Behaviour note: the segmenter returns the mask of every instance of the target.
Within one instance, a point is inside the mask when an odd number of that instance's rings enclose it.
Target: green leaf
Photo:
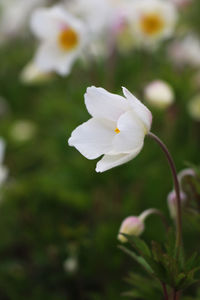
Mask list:
[[[153,271],[149,264],[148,264],[144,258],[135,254],[134,252],[123,246],[119,246],[119,250],[120,249],[131,257],[138,263],[147,271],[152,274],[153,274]]]
[[[128,239],[129,243],[133,244],[133,245],[140,254],[144,256],[150,257],[152,256],[149,248],[145,242],[141,239],[135,236],[124,234],[123,235]]]

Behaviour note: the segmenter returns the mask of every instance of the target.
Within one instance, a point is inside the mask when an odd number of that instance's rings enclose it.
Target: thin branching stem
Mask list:
[[[176,205],[177,209],[176,220],[176,245],[177,255],[179,255],[180,250],[182,242],[182,224],[181,207],[180,190],[179,183],[178,179],[175,165],[172,157],[168,149],[164,143],[154,134],[151,132],[149,132],[148,136],[155,140],[159,146],[160,146],[164,153],[167,159],[172,173],[174,185],[174,187],[176,194]]]

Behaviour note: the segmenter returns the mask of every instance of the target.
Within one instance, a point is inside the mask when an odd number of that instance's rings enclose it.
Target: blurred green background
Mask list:
[[[9,169],[9,177],[2,189],[0,208],[0,300],[37,299],[59,300],[63,299],[98,300],[127,299],[120,294],[129,289],[125,279],[130,271],[143,274],[142,270],[117,248],[117,234],[122,220],[129,215],[137,215],[147,208],[153,207],[161,209],[171,223],[166,202],[167,195],[172,188],[172,182],[169,169],[164,156],[152,140],[146,138],[144,148],[137,158],[125,165],[101,174],[94,173],[96,161],[89,161],[68,145],[67,140],[75,127],[89,118],[84,103],[84,94],[88,86],[95,85],[107,88],[116,93],[121,93],[121,86],[125,86],[142,100],[143,88],[148,82],[159,78],[167,81],[174,87],[176,98],[175,104],[166,111],[161,112],[153,110],[153,131],[167,144],[175,160],[178,171],[182,169],[190,162],[199,165],[200,133],[200,123],[193,121],[187,113],[187,104],[190,98],[199,91],[192,82],[194,70],[189,68],[177,69],[167,58],[164,44],[155,54],[137,51],[128,55],[117,54],[115,71],[107,71],[107,61],[99,60],[86,68],[79,63],[75,65],[70,76],[66,78],[55,77],[52,81],[42,85],[25,86],[21,83],[19,75],[23,67],[30,59],[34,52],[34,45],[31,39],[14,40],[0,48],[0,94],[5,100],[0,101],[6,112],[0,116],[0,134],[7,142],[5,164]],[[184,241],[188,253],[200,245],[196,245],[200,232],[199,222],[192,222],[192,218],[184,220]],[[166,235],[159,217],[153,216],[146,221],[146,229],[142,237],[148,241],[153,239],[162,241]],[[33,134],[29,140],[21,140],[14,135],[13,131],[19,121],[31,122]],[[199,33],[199,3],[192,7],[187,15],[192,29]]]

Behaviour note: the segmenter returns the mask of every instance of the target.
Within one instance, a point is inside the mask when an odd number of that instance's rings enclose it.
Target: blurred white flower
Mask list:
[[[174,92],[171,86],[166,82],[160,80],[156,80],[147,85],[144,91],[144,95],[147,102],[151,105],[158,108],[163,109],[164,109],[171,105],[174,101]]]
[[[177,11],[175,6],[171,2],[160,0],[142,0],[138,1],[133,1],[130,6],[129,15],[129,21],[132,27],[132,31],[135,37],[138,41],[139,45],[154,46],[158,42],[165,39],[171,37],[174,31],[177,20]]]
[[[6,179],[8,175],[8,170],[3,164],[5,149],[5,143],[3,139],[1,137],[0,140],[0,187]]]
[[[125,219],[122,223],[120,227],[118,236],[118,240],[123,243],[127,242],[127,239],[123,234],[131,235],[136,236],[140,236],[143,232],[145,228],[145,224],[144,223],[146,218],[150,215],[158,211],[155,209],[147,209],[149,210],[145,210],[140,216],[130,216]]]
[[[36,125],[32,121],[26,120],[18,120],[20,121],[16,121],[11,128],[10,133],[10,137],[11,135],[12,139],[18,142],[25,142],[31,139],[35,135],[36,131]]]
[[[25,84],[37,84],[47,82],[51,80],[53,76],[53,74],[48,72],[46,73],[41,71],[34,62],[31,61],[24,67],[20,75],[20,77],[21,81]]]
[[[174,63],[177,65],[183,65],[187,64],[192,66],[193,67],[200,67],[200,41],[196,35],[190,34],[192,35],[188,35],[183,38],[182,39],[173,41],[169,47],[168,51],[169,55]]]
[[[72,134],[69,140],[69,145],[75,147],[84,156],[89,159],[95,159],[104,154],[103,158],[97,163],[96,172],[102,172],[127,162],[137,156],[141,150],[143,146],[145,135],[150,131],[152,120],[152,115],[146,106],[145,106],[125,88],[123,88],[124,97],[110,93],[102,88],[97,88],[93,86],[87,89],[87,93],[85,95],[85,105],[92,118],[75,129]]]
[[[71,0],[73,1],[68,1],[66,4],[66,10],[77,17],[84,21],[86,23],[91,34],[97,35],[102,33],[102,31],[107,29],[110,25],[112,23],[112,19],[113,13],[112,7],[108,0]]]
[[[188,104],[188,111],[191,117],[196,121],[200,121],[200,94],[197,95],[190,100]]]
[[[17,35],[21,35],[24,31],[24,27],[25,28],[28,21],[28,19],[33,9],[39,6],[45,5],[44,4],[48,1],[46,0],[1,0],[0,3],[0,42],[5,41],[13,36]]]
[[[62,75],[66,75],[70,73],[72,65],[75,61],[81,54],[83,48],[85,44],[89,37],[88,37],[85,25],[78,19],[77,19],[68,13],[60,6],[55,6],[50,8],[42,8],[35,11],[32,16],[31,21],[31,27],[36,36],[41,40],[41,44],[36,54],[35,59],[35,64],[44,72],[55,71]]]
[[[78,269],[78,261],[76,257],[75,256],[71,256],[69,257],[65,260],[63,265],[64,269],[66,272],[71,274],[76,272]]]

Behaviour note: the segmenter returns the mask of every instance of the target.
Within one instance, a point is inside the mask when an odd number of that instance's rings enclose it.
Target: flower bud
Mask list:
[[[127,239],[123,234],[138,236],[142,234],[145,228],[144,223],[145,220],[149,215],[154,213],[158,215],[159,211],[151,208],[146,210],[139,216],[130,216],[125,219],[122,223],[119,230],[118,238],[122,243],[127,242]]]
[[[174,101],[174,92],[172,88],[169,84],[165,82],[160,80],[156,80],[147,85],[144,92],[146,101],[151,105],[160,109],[164,109],[171,105]]]
[[[122,223],[119,232],[118,236],[118,240],[119,240],[124,243],[125,242],[127,242],[127,238],[121,234],[126,234],[130,235],[139,236],[144,230],[144,224],[140,219],[139,217],[131,216],[129,217],[127,217]]]
[[[169,193],[167,198],[168,206],[171,218],[174,219],[176,218],[177,207],[176,200],[176,192],[174,190]],[[182,191],[180,191],[181,206],[183,207],[185,205],[186,199],[186,194]]]
[[[68,273],[72,274],[75,273],[78,269],[78,261],[76,257],[75,256],[71,256],[69,257],[65,260],[63,264],[64,270]]]

